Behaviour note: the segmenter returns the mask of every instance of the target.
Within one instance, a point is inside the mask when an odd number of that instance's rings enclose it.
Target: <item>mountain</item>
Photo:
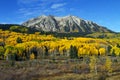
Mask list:
[[[28,27],[41,31],[47,32],[51,32],[66,33],[75,33],[73,32],[82,33],[86,33],[101,32],[114,32],[110,30],[91,21],[84,20],[79,18],[79,17],[68,15],[70,16],[61,17],[57,17],[49,15],[49,16],[42,15],[42,16],[35,18],[29,20],[23,23],[22,25]]]

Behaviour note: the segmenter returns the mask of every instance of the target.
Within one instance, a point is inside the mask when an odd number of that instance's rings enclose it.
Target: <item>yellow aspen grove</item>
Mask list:
[[[111,50],[111,54],[116,54],[114,55],[119,56],[120,54],[120,48],[116,47],[118,46],[113,46]]]
[[[61,46],[59,49],[59,51],[62,55],[64,50],[65,50],[65,46]]]
[[[100,55],[105,55],[106,53],[106,49],[104,48],[100,48],[99,51]]]
[[[83,48],[79,48],[78,51],[78,56],[79,58],[82,54],[83,56]]]
[[[29,59],[29,54],[30,56],[31,52],[34,52],[35,57],[40,56],[42,55],[40,54],[46,53],[50,55],[48,56],[53,55],[50,53],[59,54],[63,54],[65,56],[69,56],[70,46],[72,45],[77,49],[77,53],[78,57],[80,57],[84,55],[96,55],[96,57],[99,53],[101,55],[105,55],[110,54],[107,52],[111,52],[111,54],[115,54],[115,56],[119,56],[120,54],[120,44],[119,39],[97,39],[91,38],[75,37],[69,37],[61,38],[55,37],[52,35],[46,35],[41,33],[41,35],[39,32],[35,32],[34,34],[25,33],[21,33],[9,31],[2,31],[1,29],[0,34],[0,47],[2,47],[4,48],[4,53],[1,55],[4,55],[5,58],[5,55],[13,53],[16,53],[18,59],[20,56],[20,60],[24,55],[26,58],[27,59]],[[17,48],[17,52],[14,48],[14,52],[9,49],[3,47],[10,45],[16,48]],[[106,51],[106,49],[108,46],[109,45],[111,45],[111,48],[109,48],[109,51]],[[106,47],[105,49],[104,47],[105,45]],[[66,55],[67,54],[69,55]]]
[[[94,49],[94,54],[97,55],[98,55],[98,51],[95,47]]]
[[[94,49],[94,47],[92,45],[90,48],[90,55],[94,55],[95,54]]]
[[[120,54],[120,48],[116,48],[115,51],[116,56],[119,56]]]

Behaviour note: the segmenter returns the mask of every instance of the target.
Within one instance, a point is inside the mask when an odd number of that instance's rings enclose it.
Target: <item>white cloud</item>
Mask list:
[[[35,8],[37,7],[33,8],[22,8],[18,10],[18,12],[21,16],[22,14],[22,17],[27,17],[32,15],[33,16],[38,15],[36,14],[40,14],[41,10],[41,9],[38,8],[40,7]]]
[[[18,3],[21,4],[27,4],[35,2],[38,2],[40,0],[18,0]]]
[[[56,9],[62,7],[66,5],[66,3],[60,3],[56,4],[53,4],[51,7],[52,9]]]
[[[41,2],[46,3],[56,3],[64,1],[62,0],[41,0]]]
[[[66,9],[65,5],[68,3],[63,0],[18,0],[18,3],[20,4],[18,4],[20,8],[18,9],[17,14],[19,15],[19,19],[28,19],[34,17],[36,17],[42,15],[51,15],[49,14],[54,15],[59,15],[60,13],[64,13]]]

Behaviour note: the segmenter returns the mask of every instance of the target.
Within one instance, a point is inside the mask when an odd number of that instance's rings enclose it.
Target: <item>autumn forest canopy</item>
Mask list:
[[[0,30],[0,59],[4,59],[21,60],[38,59],[50,58],[57,57],[63,57],[63,56],[67,58],[78,59],[85,56],[90,56],[94,55],[99,56],[120,56],[120,43],[119,39],[120,39],[119,35],[117,33],[117,37],[115,34],[109,33],[101,34],[105,36],[106,34],[110,36],[111,37],[102,37],[102,39],[97,37],[92,38],[90,38],[90,36],[95,34],[91,34],[87,35],[89,38],[81,37],[56,37],[52,34],[42,34],[39,32],[35,32],[31,34],[27,33],[28,29],[24,27],[22,28],[18,26],[14,26],[12,27],[11,27],[7,30]],[[97,36],[97,32],[96,35]]]

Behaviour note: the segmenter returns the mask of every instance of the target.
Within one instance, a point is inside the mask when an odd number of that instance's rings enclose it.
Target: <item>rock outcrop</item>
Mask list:
[[[35,18],[31,19],[27,21],[22,24],[23,26],[30,27],[36,29],[40,31],[51,32],[57,32],[62,33],[77,32],[82,33],[82,32],[86,33],[99,32],[112,32],[112,31],[106,28],[95,23],[94,22],[81,19],[79,17],[73,16],[69,15],[71,16],[60,17],[56,17],[49,15],[51,16],[46,16],[45,15]]]

